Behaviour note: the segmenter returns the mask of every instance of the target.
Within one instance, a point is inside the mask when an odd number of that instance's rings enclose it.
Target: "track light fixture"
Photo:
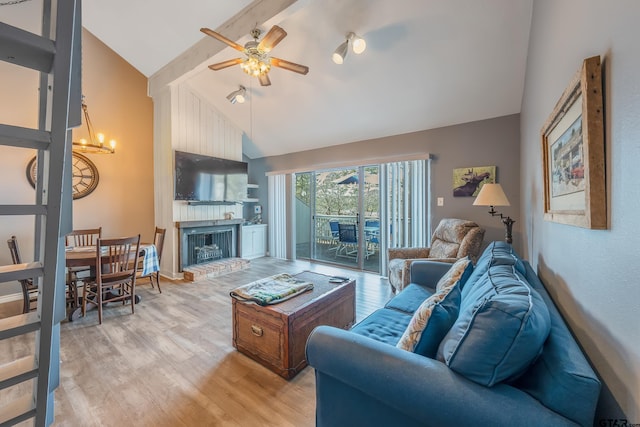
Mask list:
[[[361,37],[352,32],[349,32],[346,37],[346,40],[341,44],[338,47],[333,54],[332,57],[333,62],[337,64],[341,64],[343,63],[348,51],[349,42],[351,42],[351,47],[352,51],[356,54],[360,54],[366,50],[366,41]]]
[[[233,104],[240,103],[244,103],[245,101],[246,88],[244,86],[240,85],[238,90],[236,90],[230,93],[226,98]]]

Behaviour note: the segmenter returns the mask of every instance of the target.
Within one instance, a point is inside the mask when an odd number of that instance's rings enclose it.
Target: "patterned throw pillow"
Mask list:
[[[443,299],[445,292],[441,291],[442,292],[437,292],[423,302],[415,312],[409,324],[396,346],[401,349],[408,351],[413,352],[423,333],[437,304]]]
[[[461,289],[459,280],[454,283],[438,291],[422,303],[420,307],[414,312],[413,316],[396,347],[432,358],[436,356],[439,344],[456,320],[459,312]]]
[[[456,282],[461,281],[461,287],[464,286],[464,283],[470,274],[473,268],[473,265],[468,256],[456,261],[448,271],[441,277],[436,286],[436,293],[447,288],[451,288]]]

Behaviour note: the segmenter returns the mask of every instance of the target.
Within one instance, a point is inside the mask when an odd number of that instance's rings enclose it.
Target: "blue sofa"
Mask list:
[[[396,347],[416,309],[435,292],[434,288],[440,277],[451,268],[451,264],[427,261],[415,262],[411,269],[411,284],[381,308],[348,331],[326,326],[317,327],[309,337],[306,349],[308,362],[316,372],[316,425],[324,426],[591,426],[600,390],[600,382],[543,286],[527,261],[523,261],[505,242],[492,242],[474,265],[468,268],[457,283],[458,292],[453,299],[456,305],[452,326],[437,336],[437,352],[430,357]],[[427,338],[427,328],[421,337]]]

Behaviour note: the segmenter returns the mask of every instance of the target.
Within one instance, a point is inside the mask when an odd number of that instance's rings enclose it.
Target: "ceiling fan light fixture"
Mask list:
[[[264,61],[261,59],[254,56],[250,56],[240,64],[242,70],[247,74],[253,77],[258,77],[267,73],[268,73],[271,68],[269,61]]]
[[[366,41],[361,37],[352,32],[351,31],[348,35],[348,40],[350,40],[351,41],[352,49],[355,54],[359,54],[363,53],[366,49]]]
[[[346,57],[348,49],[348,39],[342,43],[335,51],[332,56],[332,58],[333,62],[337,64],[341,64],[344,62],[344,58]]]
[[[309,72],[309,67],[282,59],[274,57],[270,57],[269,53],[287,34],[285,30],[275,24],[267,33],[259,43],[258,40],[261,34],[261,29],[255,28],[250,32],[254,39],[248,42],[243,46],[208,28],[201,28],[200,31],[209,36],[243,53],[245,57],[240,57],[209,65],[208,68],[214,71],[221,70],[238,64],[246,74],[259,80],[261,86],[270,86],[271,84],[268,74],[272,67],[281,68],[290,71],[305,75]]]
[[[246,89],[244,86],[240,85],[238,90],[236,90],[230,93],[226,98],[233,104],[239,103],[241,104],[245,102]]]

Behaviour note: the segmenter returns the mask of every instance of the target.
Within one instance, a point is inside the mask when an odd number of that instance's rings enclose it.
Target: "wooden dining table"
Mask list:
[[[91,276],[95,277],[96,261],[96,246],[84,246],[82,247],[69,247],[65,248],[66,268],[77,267],[89,267],[92,271]],[[138,260],[142,260],[144,267],[142,274],[145,275],[159,271],[159,263],[157,255],[157,251],[154,244],[140,243],[139,254]],[[82,305],[79,296],[75,296],[73,299],[68,311],[68,321],[74,321],[82,315]],[[92,303],[87,305],[87,311],[96,308],[95,304]],[[141,298],[136,294],[135,299],[136,304],[140,302]],[[77,286],[74,292],[78,293]]]

